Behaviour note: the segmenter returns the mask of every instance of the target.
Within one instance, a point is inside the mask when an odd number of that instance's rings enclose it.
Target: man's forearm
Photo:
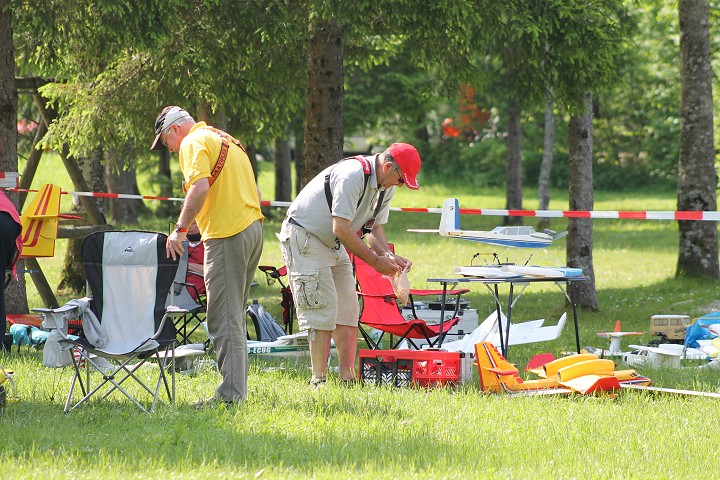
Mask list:
[[[207,197],[209,190],[209,184],[207,179],[203,178],[194,183],[189,189],[182,207],[180,215],[178,219],[179,224],[186,228],[193,222],[197,214],[201,209]]]

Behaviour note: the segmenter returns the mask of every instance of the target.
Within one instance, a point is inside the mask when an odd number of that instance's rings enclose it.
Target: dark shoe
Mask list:
[[[231,407],[236,405],[240,402],[235,402],[228,400],[221,400],[214,397],[204,400],[200,400],[192,404],[192,407],[198,410],[209,408],[214,408],[218,405],[221,405],[225,407]]]
[[[316,390],[318,389],[326,386],[326,377],[324,377],[318,378],[312,377],[309,382],[310,387]]]

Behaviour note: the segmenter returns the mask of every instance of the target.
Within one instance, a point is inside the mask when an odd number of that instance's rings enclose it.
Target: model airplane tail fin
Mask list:
[[[543,232],[552,237],[553,241],[564,237],[568,235],[568,231],[558,232],[549,229],[545,229]]]
[[[46,184],[35,196],[21,217],[23,241],[22,257],[50,257],[54,255],[54,248],[58,230],[58,217],[60,206],[60,200],[61,190],[59,186]]]
[[[491,342],[480,342],[475,345],[477,365],[480,381],[482,391],[490,391],[497,392],[507,388],[505,384],[513,384],[513,388],[517,382],[517,375],[518,371],[516,367],[505,359]]]
[[[449,198],[444,201],[443,206],[439,229],[440,236],[448,236],[448,232],[460,231],[459,204],[457,198]]]

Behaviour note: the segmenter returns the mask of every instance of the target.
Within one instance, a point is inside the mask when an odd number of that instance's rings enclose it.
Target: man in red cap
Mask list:
[[[419,187],[417,178],[421,165],[420,157],[414,146],[404,143],[394,143],[381,154],[351,157],[325,169],[306,185],[290,206],[279,236],[283,257],[290,273],[289,277],[295,301],[300,330],[308,330],[312,369],[311,386],[317,387],[325,384],[327,364],[332,338],[337,349],[339,362],[339,382],[354,383],[359,307],[349,252],[360,258],[383,275],[392,276],[410,264],[406,258],[392,254],[382,227],[388,220],[390,203],[396,187],[406,186],[416,191]]]

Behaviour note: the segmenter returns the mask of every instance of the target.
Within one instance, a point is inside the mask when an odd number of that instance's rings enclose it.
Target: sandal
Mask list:
[[[314,389],[317,389],[325,386],[326,384],[326,377],[322,377],[318,378],[312,377],[309,382],[310,387]]]

